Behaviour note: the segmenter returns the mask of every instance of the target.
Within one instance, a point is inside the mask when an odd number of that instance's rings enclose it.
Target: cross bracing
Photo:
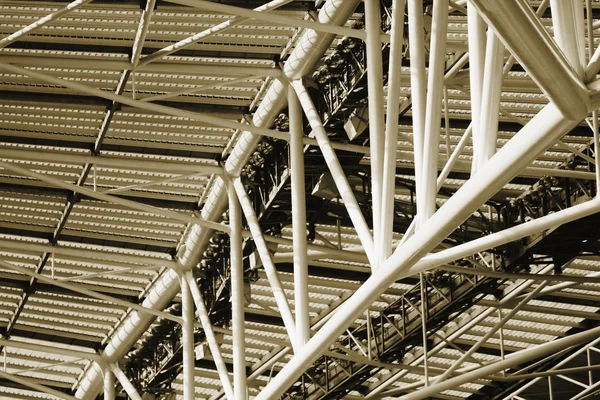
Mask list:
[[[600,270],[597,191],[598,97],[598,5],[593,1],[391,0],[157,1],[55,0],[24,2],[5,0],[0,1],[0,314],[1,333],[0,398],[265,399],[372,399],[385,398],[488,399],[594,398],[597,393]]]

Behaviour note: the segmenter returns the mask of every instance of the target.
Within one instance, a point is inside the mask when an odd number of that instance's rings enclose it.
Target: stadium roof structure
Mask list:
[[[309,0],[78,0],[0,1],[0,399],[263,399],[591,399],[600,394],[600,233],[598,109],[600,105],[600,4],[590,0]]]

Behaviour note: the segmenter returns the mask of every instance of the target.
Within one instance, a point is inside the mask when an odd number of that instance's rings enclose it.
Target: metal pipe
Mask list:
[[[424,209],[418,210],[417,219],[418,217],[417,227],[423,226],[427,220],[436,212],[438,159],[439,155],[440,123],[441,115],[441,99],[443,95],[445,56],[445,46],[447,30],[448,10],[449,5],[448,0],[436,0],[433,7],[432,24],[432,30],[430,48],[428,87],[426,102],[426,111],[422,179],[423,183]]]
[[[183,320],[182,329],[182,346],[183,368],[183,392],[184,400],[194,400],[195,396],[195,370],[194,339],[194,304],[189,285],[183,273],[180,279],[182,302],[182,316]]]
[[[93,0],[75,0],[64,7],[35,21],[35,22],[0,40],[0,49],[4,48],[29,34],[58,19],[74,10],[91,2]]]
[[[107,251],[109,249],[103,248],[101,252],[83,249],[60,246],[53,246],[46,244],[32,243],[23,241],[0,239],[0,248],[9,249],[15,249],[30,252],[41,253],[48,252],[58,256],[77,257],[90,259],[97,263],[112,265],[112,261],[117,265],[124,263],[129,263],[174,268],[178,265],[175,261],[164,259],[146,257],[139,255],[125,254]]]
[[[499,112],[502,88],[503,72],[504,46],[500,41],[496,35],[493,28],[489,28],[487,34],[487,41],[485,59],[484,76],[482,89],[482,93],[486,95],[481,98],[481,107],[479,141],[479,149],[474,149],[477,153],[475,158],[477,163],[477,169],[479,169],[496,153]]]
[[[296,46],[289,56],[284,66],[285,75],[292,79],[298,79],[311,71],[331,44],[335,36],[306,29],[299,37]],[[123,356],[147,328],[154,318],[148,315],[132,311],[121,323],[107,343],[104,354],[114,360]],[[276,80],[266,92],[253,116],[252,123],[261,127],[270,126],[275,118],[285,105],[286,99],[283,86]],[[149,307],[163,310],[179,291],[179,278],[175,272],[168,270],[148,291],[148,295],[143,304]],[[226,171],[233,175],[237,175],[260,141],[260,137],[244,129],[225,164]],[[212,234],[212,230],[193,225],[185,243],[185,249],[179,259],[184,266],[194,266],[199,262]],[[321,7],[318,18],[321,23],[341,25],[345,23],[361,0],[327,0]],[[227,205],[225,185],[218,179],[208,192],[201,216],[205,220],[219,221]],[[77,391],[76,398],[89,400],[94,398],[101,389],[101,370],[93,366],[82,374]],[[233,72],[226,66],[200,66],[194,65],[180,67],[192,73],[210,70],[217,74]],[[240,67],[233,67],[238,75],[257,75],[257,68]],[[147,65],[143,71],[164,68],[168,71],[173,69],[173,65],[161,63]],[[271,76],[280,76],[282,71],[278,69],[266,68],[261,71]],[[99,68],[93,60],[94,68]],[[67,62],[68,68],[73,67]]]
[[[469,75],[470,87],[471,109],[471,117],[473,129],[472,140],[474,149],[480,148],[481,134],[482,130],[480,121],[481,117],[481,110],[483,94],[483,85],[485,66],[485,55],[486,51],[485,34],[486,24],[478,13],[471,1],[467,1],[468,34],[469,58]],[[478,165],[476,157],[471,166],[471,174],[476,173]],[[474,152],[474,158],[478,154]]]
[[[277,397],[285,391],[288,385],[300,376],[306,367],[312,363],[343,330],[387,288],[403,274],[409,271],[415,273],[411,268],[422,257],[437,245],[487,199],[511,179],[540,152],[549,147],[559,138],[575,126],[578,122],[566,120],[558,111],[554,103],[549,103],[498,152],[498,156],[491,159],[482,170],[463,185],[427,222],[423,227],[404,244],[402,253],[392,255],[378,270],[378,274],[372,276],[349,298],[323,327],[313,337],[306,345],[302,353],[294,357],[284,368],[264,389],[256,398],[265,400]],[[586,105],[579,103],[579,116],[583,119],[587,113]]]
[[[471,319],[455,331],[449,334],[447,341],[451,341],[454,340],[470,330],[486,318],[492,315],[496,310],[490,307],[484,310],[477,315],[471,317]],[[379,394],[388,386],[408,372],[409,371],[401,371],[376,388],[370,391],[369,395],[365,398],[370,399],[380,398]],[[530,287],[535,281],[531,280],[526,280],[514,286],[514,288],[504,298],[504,300],[511,300]],[[432,357],[446,347],[446,342],[440,342],[429,351],[428,355]],[[411,362],[413,364],[420,362],[420,359],[424,358],[424,355]],[[548,272],[551,268],[551,266],[543,269],[542,272]],[[464,372],[461,368],[460,373]]]
[[[581,344],[594,339],[600,334],[600,327],[592,329],[537,346],[520,351],[510,355],[505,359],[497,362],[460,375],[443,382],[404,396],[405,400],[414,400],[423,399],[434,395],[442,391],[451,389],[463,384],[480,378],[484,378],[496,372],[530,361],[575,345]]]
[[[125,374],[120,368],[117,364],[111,363],[109,367],[131,400],[142,400],[142,399],[137,390]]]
[[[418,211],[425,208],[425,196],[423,192],[424,187],[422,179],[424,148],[424,140],[426,109],[426,90],[425,61],[424,31],[423,24],[423,7],[422,0],[408,0],[407,8],[408,12],[410,65],[411,84],[413,140],[417,210]]]
[[[104,377],[104,400],[115,400],[115,376],[113,372],[108,368],[103,369]]]
[[[167,56],[214,35],[218,33],[222,33],[227,30],[249,20],[251,18],[240,17],[236,17],[209,28],[171,45],[157,51],[152,54],[145,57],[137,64],[140,66],[146,65],[156,60]],[[267,12],[275,9],[289,3],[294,0],[274,0],[254,9],[256,11],[263,12]]]
[[[196,311],[201,324],[212,356],[225,394],[228,400],[233,400],[233,388],[228,373],[227,367],[222,356],[222,354],[213,329],[212,324],[201,293],[194,279],[192,272],[189,271],[184,274],[189,288],[190,288],[192,297],[196,307]]]
[[[383,180],[385,136],[384,107],[383,74],[382,45],[380,38],[381,29],[380,8],[380,0],[364,0],[365,10],[366,50],[369,128],[369,138],[371,153],[370,159],[371,173],[371,185],[373,224],[373,240],[376,247],[371,271],[375,272],[379,264],[385,260],[382,237],[382,213],[383,189],[384,185]],[[396,152],[394,145],[393,157]]]
[[[582,110],[587,114],[589,101],[588,91],[580,79],[570,66],[568,61],[554,42],[526,0],[517,0],[508,2],[492,0],[473,0],[468,4],[473,4],[489,26],[493,27],[497,35],[516,57],[527,72],[568,120],[581,121]]]
[[[535,298],[542,289],[546,286],[547,282],[541,282],[535,290],[530,293],[513,308],[497,323],[487,331],[485,335],[478,340],[473,346],[454,363],[439,377],[435,380],[434,385],[441,383],[460,367],[465,360],[474,354],[477,349],[496,333],[499,329],[527,304],[531,299]]]
[[[234,6],[202,0],[168,0],[169,2],[188,6],[196,8],[254,19],[271,23],[281,24],[285,26],[295,27],[313,30],[319,32],[344,36],[354,37],[365,40],[366,36],[365,31],[348,28],[340,26],[295,18],[277,14],[256,11]],[[388,35],[380,34],[381,40],[387,41]]]
[[[106,156],[95,156],[86,154],[67,152],[41,151],[0,148],[0,157],[8,159],[17,159],[41,162],[41,161],[64,164],[85,164],[87,163],[105,167],[149,171],[156,171],[164,173],[173,173],[180,174],[184,173],[205,174],[222,174],[223,168],[217,165],[194,163],[173,162],[166,160],[154,161],[150,159],[128,159]]]
[[[584,52],[585,46],[584,42],[583,11],[583,5],[580,1],[572,0],[550,0],[550,4],[552,12],[552,20],[554,35],[556,42],[572,68],[580,79],[583,79],[584,75],[583,65],[585,61],[585,56]],[[578,14],[582,14],[580,18]]]
[[[246,400],[247,396],[245,349],[244,287],[243,259],[242,248],[242,214],[239,200],[233,183],[228,182],[229,204],[230,242],[231,291],[232,315],[233,345],[233,364],[234,386],[234,400]]]
[[[292,212],[294,283],[295,316],[296,330],[296,344],[299,351],[310,338],[309,294],[308,289],[308,268],[306,222],[306,201],[304,167],[304,147],[302,142],[303,132],[302,109],[295,91],[288,85],[288,108],[290,140],[291,184]]]
[[[151,21],[152,14],[156,4],[156,0],[147,0],[145,7],[142,13],[132,48],[131,62],[134,69],[138,64],[145,40]]]
[[[229,227],[222,224],[217,223],[200,218],[191,216],[165,209],[148,205],[89,189],[85,187],[68,183],[59,179],[24,168],[12,163],[0,161],[0,167],[20,174],[26,176],[35,178],[57,187],[74,191],[74,192],[83,194],[93,198],[124,206],[136,210],[164,216],[177,221],[199,225],[210,229],[214,229],[225,232],[229,232]]]
[[[58,390],[42,385],[36,382],[29,378],[22,377],[8,373],[4,371],[0,371],[0,378],[5,379],[34,390],[40,392],[54,396],[61,399],[68,400],[76,400],[76,398]]]
[[[594,148],[595,171],[596,177],[596,197],[600,192],[600,136],[599,132],[598,111],[594,110],[592,113],[593,138]]]
[[[321,150],[322,154],[335,182],[336,186],[363,246],[372,266],[376,264],[375,260],[374,251],[373,239],[360,207],[350,186],[348,180],[331,144],[330,140],[324,128],[314,104],[308,92],[301,81],[292,81],[290,85],[294,88]]]
[[[390,256],[392,251],[393,222],[394,218],[394,203],[398,132],[398,118],[400,102],[402,51],[404,39],[404,13],[406,0],[393,0],[392,8],[391,36],[388,75],[387,105],[385,127],[385,140],[383,152],[383,181],[381,199],[381,235],[373,241],[376,245],[380,263]]]
[[[242,209],[258,252],[261,259],[276,302],[288,335],[296,353],[297,351],[296,345],[297,343],[295,321],[288,302],[287,297],[279,279],[278,274],[265,240],[257,217],[254,210],[250,199],[240,179],[236,177],[233,181],[232,189],[234,189],[241,204]]]

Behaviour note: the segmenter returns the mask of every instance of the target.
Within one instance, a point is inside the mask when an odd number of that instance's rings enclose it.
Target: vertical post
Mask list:
[[[484,77],[482,89],[482,93],[485,94],[482,98],[481,111],[479,122],[480,126],[479,139],[478,144],[480,149],[476,149],[476,155],[477,169],[481,169],[482,167],[496,152],[499,112],[503,73],[504,46],[500,41],[495,33],[493,28],[489,28],[487,34],[487,41],[485,59]]]
[[[203,329],[222,385],[227,400],[233,400],[233,390],[226,365],[221,354],[220,347],[215,336],[210,318],[200,291],[190,270],[185,274],[196,308],[197,313]]]
[[[104,377],[104,400],[115,400],[115,376],[109,368],[105,368],[103,371]]]
[[[422,0],[408,0],[409,44],[410,57],[411,61],[410,66],[412,107],[413,115],[413,140],[414,154],[417,213],[421,212],[425,198],[423,194],[422,170],[423,168],[423,147],[426,107],[426,87],[425,64],[424,32],[423,27],[423,7]]]
[[[182,300],[182,316],[183,320],[182,329],[183,370],[183,390],[184,400],[194,400],[195,394],[195,378],[194,333],[194,309],[193,300],[188,282],[183,274],[180,277],[180,281]]]
[[[384,136],[385,132],[384,121],[383,63],[382,58],[382,44],[380,39],[381,31],[380,8],[380,0],[364,0],[365,12],[367,72],[369,124],[371,179],[374,241],[376,253],[374,258],[375,262],[372,266],[372,271],[376,270],[377,266],[383,261],[380,252],[376,250],[381,248],[381,218],[383,187],[384,143]]]
[[[422,178],[424,186],[423,193],[425,197],[424,209],[418,211],[419,220],[421,225],[434,214],[436,208],[437,186],[441,110],[443,93],[447,25],[449,0],[436,0],[434,3],[430,52],[427,99],[427,111],[425,123],[424,152]]]
[[[310,328],[308,282],[307,240],[306,229],[306,210],[304,166],[302,111],[300,103],[294,89],[288,86],[288,108],[290,132],[291,174],[292,208],[293,242],[294,272],[295,318],[296,326],[296,344],[299,351],[310,338]]]
[[[427,301],[424,275],[425,274],[421,273],[419,274],[420,282],[421,307],[422,331],[423,349],[424,361],[424,370],[425,386],[428,387],[429,385],[428,362],[428,355],[427,332],[427,308],[426,303]]]
[[[376,245],[377,253],[380,263],[391,255],[394,213],[394,202],[397,153],[398,125],[398,118],[400,99],[402,50],[404,38],[404,18],[405,0],[394,0],[392,6],[391,40],[390,47],[386,119],[384,153],[381,222],[382,235]]]
[[[472,140],[474,149],[479,148],[479,142],[481,134],[481,128],[480,123],[485,57],[485,34],[486,24],[469,0],[467,4],[468,20],[468,36],[469,66],[470,87],[472,122],[473,127]],[[477,171],[477,159],[472,162],[472,175]],[[474,153],[475,159],[478,154]]]
[[[117,364],[110,364],[109,366],[114,375],[117,379],[129,397],[133,400],[143,400],[137,391],[137,390],[125,374],[119,367]]]
[[[246,400],[247,395],[246,380],[244,318],[244,288],[242,254],[242,225],[241,208],[232,182],[228,182],[229,203],[230,235],[230,252],[232,309],[233,351],[234,397],[237,400]]]
[[[581,79],[584,75],[585,51],[584,36],[583,5],[581,1],[575,0],[551,0],[552,20],[555,40],[576,73]]]
[[[549,400],[553,400],[553,392],[552,385],[551,376],[548,376],[548,384],[549,396]]]
[[[331,173],[341,198],[363,246],[369,258],[371,265],[375,264],[373,237],[372,237],[368,226],[358,203],[342,167],[332,146],[329,138],[314,104],[308,92],[300,80],[290,82],[297,94],[305,114],[306,115],[327,165]]]

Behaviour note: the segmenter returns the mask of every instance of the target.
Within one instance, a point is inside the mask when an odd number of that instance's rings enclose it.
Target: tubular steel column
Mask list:
[[[373,225],[374,239],[376,253],[374,258],[375,262],[372,266],[372,271],[375,271],[377,267],[384,259],[381,237],[382,232],[381,225],[383,190],[384,139],[385,132],[384,117],[383,66],[382,55],[382,43],[380,39],[381,30],[380,9],[380,0],[364,0],[365,14],[367,70],[369,125],[371,177]]]
[[[291,169],[292,213],[293,235],[294,279],[295,312],[296,332],[296,344],[299,351],[310,338],[310,327],[308,281],[307,241],[306,226],[306,210],[304,164],[304,155],[302,115],[301,105],[293,88],[288,86],[288,106],[290,137]]]
[[[504,46],[500,41],[492,28],[489,28],[487,34],[487,41],[485,58],[484,79],[483,79],[481,111],[479,122],[480,130],[478,144],[475,161],[479,170],[496,152],[499,112],[503,73]]]
[[[195,378],[194,333],[194,307],[193,298],[187,281],[184,274],[180,278],[182,301],[182,316],[183,320],[182,329],[183,370],[183,390],[184,400],[194,400],[195,394]]]
[[[330,171],[350,218],[370,261],[372,267],[376,261],[374,249],[373,239],[361,209],[358,203],[342,167],[332,146],[329,138],[324,128],[318,112],[308,92],[300,80],[290,82],[297,94],[305,114],[309,122],[327,165]]]
[[[423,167],[423,141],[425,125],[426,101],[425,51],[424,44],[423,17],[423,7],[422,0],[408,0],[409,45],[410,57],[411,93],[412,101],[413,123],[413,139],[416,189],[417,213],[424,208],[423,205],[425,198],[423,191],[422,171]]]
[[[446,38],[448,11],[449,4],[448,0],[437,0],[434,4],[430,50],[429,70],[427,100],[427,110],[425,128],[422,180],[424,185],[423,193],[425,197],[424,209],[418,211],[418,216],[421,225],[434,214],[436,209],[438,164],[441,110],[441,100],[443,95]]]
[[[583,65],[585,61],[584,26],[583,21],[583,3],[579,0],[550,0],[554,33],[554,37],[559,47],[566,57],[573,69],[581,79],[584,75],[584,70]]]
[[[230,252],[232,309],[233,351],[234,397],[237,400],[246,400],[247,394],[245,354],[244,311],[244,287],[243,272],[242,249],[242,223],[241,208],[232,182],[228,182],[229,206],[229,215],[231,231],[230,234]]]
[[[108,368],[105,368],[103,372],[104,372],[104,400],[115,400],[115,376],[112,371]]]
[[[393,235],[394,203],[397,151],[398,129],[398,120],[400,97],[402,52],[404,37],[404,18],[405,0],[394,0],[392,6],[392,23],[389,62],[386,120],[383,174],[381,220],[381,227],[382,233],[376,246],[378,255],[382,257],[381,262],[391,255],[392,239]]]
[[[472,140],[474,150],[479,147],[480,134],[481,130],[480,124],[481,108],[483,89],[484,70],[486,45],[485,40],[485,31],[486,27],[485,23],[476,10],[471,1],[467,1],[468,21],[468,39],[469,61],[469,70],[472,123],[473,127]],[[474,160],[472,164],[472,175],[477,171],[477,161]],[[478,155],[474,151],[474,158]]]

